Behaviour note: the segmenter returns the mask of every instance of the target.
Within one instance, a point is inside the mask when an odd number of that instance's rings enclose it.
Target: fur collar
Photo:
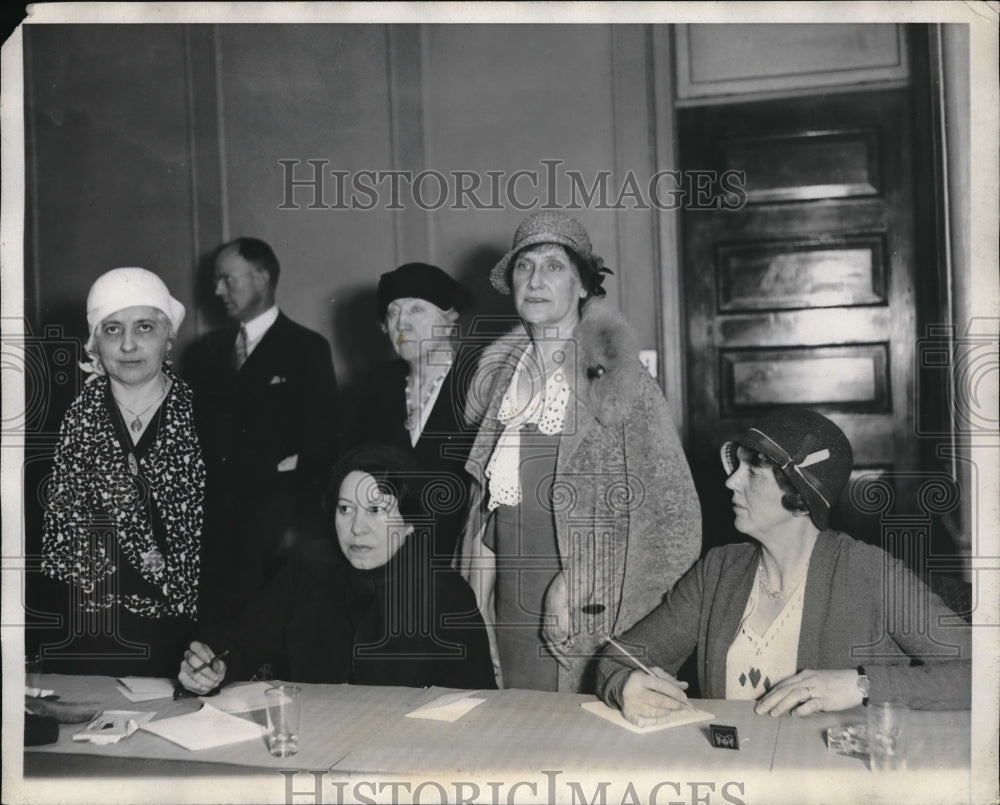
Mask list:
[[[576,382],[573,390],[579,397],[581,403],[603,426],[615,426],[622,422],[640,388],[641,373],[645,371],[638,358],[638,338],[619,311],[604,299],[594,297],[584,304],[581,320],[573,334],[577,344]],[[494,371],[504,363],[509,368],[505,374],[507,381],[528,342],[528,334],[523,324],[519,324],[484,350],[480,365]]]

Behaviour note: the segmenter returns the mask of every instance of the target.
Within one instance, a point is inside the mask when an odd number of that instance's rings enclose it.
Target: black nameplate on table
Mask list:
[[[736,726],[731,726],[712,724],[710,727],[711,738],[713,747],[738,750],[740,749],[740,743]]]

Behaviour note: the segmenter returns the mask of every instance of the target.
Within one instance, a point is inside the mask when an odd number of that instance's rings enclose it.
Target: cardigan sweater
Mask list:
[[[871,682],[871,702],[899,701],[914,709],[969,709],[971,698],[971,632],[967,625],[903,564],[879,548],[827,529],[819,534],[809,563],[796,666],[798,670],[853,669],[862,664]],[[688,572],[662,604],[620,638],[642,655],[647,666],[659,666],[673,675],[696,648],[700,691],[705,698],[725,698],[727,651],[734,640],[754,581],[762,550],[757,543],[739,543],[713,549]],[[621,689],[635,667],[608,651],[599,663],[599,694],[610,706],[622,707]]]
[[[606,637],[629,627],[656,605],[698,556],[701,544],[701,510],[692,477],[664,396],[638,358],[637,338],[618,311],[602,298],[592,298],[586,302],[568,352],[575,363],[568,375],[571,391],[557,456],[553,506],[560,565],[567,578],[570,623],[568,639],[557,648],[569,667],[559,666],[558,690],[573,692],[593,692],[595,681],[595,656]],[[461,571],[469,578],[489,520],[486,468],[504,427],[497,417],[501,399],[530,340],[522,324],[484,350],[469,393],[468,420],[480,426],[466,466],[471,476],[469,512],[459,558]]]

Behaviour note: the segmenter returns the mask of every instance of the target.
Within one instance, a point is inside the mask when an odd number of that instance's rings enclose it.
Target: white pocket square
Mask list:
[[[295,470],[297,467],[297,462],[298,456],[296,454],[284,458],[277,466],[277,472],[286,472]]]
[[[275,385],[282,384],[286,382],[286,378],[280,375],[275,375],[269,380],[269,385]]]

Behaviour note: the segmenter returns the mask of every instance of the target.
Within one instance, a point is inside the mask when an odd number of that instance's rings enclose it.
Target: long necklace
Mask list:
[[[142,411],[138,413],[133,411],[116,397],[114,398],[119,407],[123,409],[134,417],[129,426],[132,431],[136,433],[141,432],[143,428],[142,417],[163,400],[167,392],[167,384],[166,377],[161,375],[162,385],[162,390],[160,395],[149,405]]]
[[[807,561],[789,584],[785,585],[780,590],[772,590],[766,579],[766,572],[761,558],[758,567],[758,580],[761,591],[771,600],[777,600],[785,597],[795,590],[803,580],[809,567],[809,562]]]
[[[157,576],[162,572],[166,565],[165,559],[158,546],[154,543],[153,547],[145,551],[139,551],[143,569]],[[127,448],[127,465],[132,476],[138,480],[140,474],[140,470],[134,449]],[[148,498],[147,507],[151,532],[153,527],[152,508],[152,493],[151,489],[147,492]],[[166,395],[166,384],[167,378],[163,376],[164,392],[156,402],[160,402]],[[139,428],[135,428],[135,422],[132,423],[132,429],[138,432],[142,427],[140,420]],[[126,424],[119,409],[119,415],[122,425]],[[118,400],[114,398],[120,407],[124,407]],[[153,406],[151,405],[144,410],[148,411]],[[159,436],[157,431],[153,437]],[[148,485],[149,480],[144,479]]]
[[[430,384],[418,406],[414,405],[412,398],[411,381],[411,375],[407,376],[405,389],[406,411],[405,427],[409,431],[413,431],[415,427],[414,415],[423,411],[444,380],[452,364],[450,357],[444,368]]]

